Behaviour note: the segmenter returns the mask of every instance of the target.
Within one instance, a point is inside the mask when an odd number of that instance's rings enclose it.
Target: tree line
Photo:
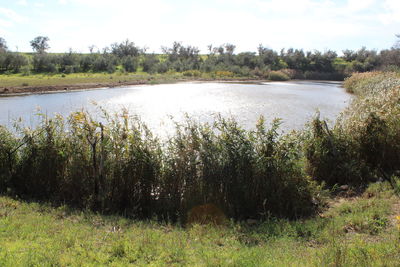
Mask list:
[[[135,72],[140,70],[149,73],[165,73],[169,71],[182,72],[187,76],[199,76],[203,73],[222,73],[228,76],[255,77],[265,78],[277,71],[288,78],[307,79],[327,79],[340,80],[354,72],[363,72],[380,69],[387,69],[394,70],[400,68],[400,47],[398,43],[391,48],[379,52],[375,50],[369,50],[364,47],[356,51],[350,50],[344,50],[340,56],[336,52],[329,50],[323,52],[319,51],[306,51],[292,48],[276,51],[259,44],[256,52],[247,52],[235,53],[236,46],[229,43],[217,46],[210,45],[206,54],[202,55],[197,47],[174,42],[171,47],[162,47],[162,54],[148,53],[145,48],[141,48],[128,39],[119,43],[114,43],[107,47],[95,50],[95,46],[89,47],[90,53],[77,53],[71,49],[65,53],[48,53],[50,38],[43,36],[38,36],[30,42],[34,53],[20,53],[9,50],[5,39],[0,37],[0,73],[56,73],[105,72],[112,73],[116,71]]]

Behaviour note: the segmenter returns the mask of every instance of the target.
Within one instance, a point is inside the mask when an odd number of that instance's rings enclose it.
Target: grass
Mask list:
[[[69,85],[80,84],[103,83],[111,83],[158,80],[160,82],[163,80],[172,80],[184,77],[179,74],[156,74],[152,75],[145,73],[117,73],[119,72],[111,74],[105,73],[85,73],[63,74],[36,74],[25,76],[21,74],[0,75],[0,83],[2,87],[10,87],[33,86],[46,86]]]
[[[37,87],[60,86],[65,86],[99,84],[104,84],[105,86],[111,84],[138,83],[155,84],[175,82],[181,80],[191,80],[195,79],[214,80],[242,80],[255,79],[258,77],[239,77],[230,72],[221,72],[221,71],[206,73],[198,71],[174,72],[169,72],[162,74],[151,74],[139,71],[134,73],[130,73],[117,71],[117,72],[111,74],[107,73],[95,73],[49,74],[32,74],[28,75],[20,74],[0,74],[0,88],[21,87]]]
[[[7,266],[396,266],[400,259],[400,231],[395,224],[393,207],[400,202],[387,183],[372,184],[363,196],[349,199],[332,199],[330,207],[323,214],[304,220],[291,221],[280,219],[271,219],[256,225],[249,225],[245,223],[231,223],[226,226],[194,225],[185,227],[174,225],[157,223],[152,221],[140,222],[116,216],[102,216],[86,211],[72,210],[65,206],[53,207],[43,203],[25,202],[7,197],[0,197],[0,266]]]

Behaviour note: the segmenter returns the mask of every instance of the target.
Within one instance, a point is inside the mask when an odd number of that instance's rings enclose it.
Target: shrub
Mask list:
[[[290,80],[290,77],[284,73],[280,71],[271,71],[270,73],[269,71],[268,79],[272,81],[286,81]]]
[[[17,138],[9,131],[4,127],[0,125],[0,193],[3,193],[7,191],[7,188],[9,188],[11,179],[16,167],[16,163],[18,158],[18,148],[19,144]]]
[[[342,116],[338,122],[338,127],[342,128],[344,133],[357,143],[361,160],[365,161],[376,176],[388,179],[393,174],[400,170],[400,85],[400,78],[396,78],[393,73],[369,73],[362,75],[358,74],[351,78],[345,85],[351,88],[355,88],[355,92],[361,95],[353,101],[351,105]]]
[[[365,184],[368,180],[367,171],[363,162],[359,158],[357,145],[349,137],[349,135],[345,134],[338,128],[331,130],[325,121],[316,118],[311,122],[310,129],[306,133],[307,137],[305,139],[304,146],[307,163],[306,168],[307,172],[314,180],[325,183],[329,186],[348,184],[356,185]]]
[[[184,76],[189,77],[201,77],[202,73],[198,70],[186,70],[188,71],[184,71],[183,74]]]
[[[130,56],[126,56],[128,57],[123,58],[122,63],[123,68],[124,66],[125,71],[130,72],[136,72],[137,68],[138,68],[139,62],[137,57]]]
[[[311,71],[306,71],[304,74],[304,79],[313,80],[325,80],[338,81],[342,81],[345,79],[345,75],[343,73],[335,72],[329,72]]]
[[[280,71],[285,74],[291,79],[294,79],[298,77],[298,71],[297,71],[293,69],[281,69]]]
[[[381,91],[387,91],[392,89],[400,85],[400,74],[393,72],[368,72],[364,73],[357,73],[346,79],[344,83],[344,86],[348,92],[353,93],[357,95],[362,95],[378,93]]]
[[[230,71],[215,71],[215,76],[219,78],[230,77],[234,77],[234,73]]]

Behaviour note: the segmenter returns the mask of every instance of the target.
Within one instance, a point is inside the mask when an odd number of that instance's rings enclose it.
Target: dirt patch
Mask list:
[[[6,95],[27,94],[37,94],[53,92],[60,91],[70,91],[91,89],[100,88],[110,88],[119,86],[138,85],[148,84],[151,83],[147,80],[136,80],[134,81],[125,82],[105,83],[91,83],[75,84],[71,84],[48,86],[32,86],[10,87],[0,87],[0,95]]]

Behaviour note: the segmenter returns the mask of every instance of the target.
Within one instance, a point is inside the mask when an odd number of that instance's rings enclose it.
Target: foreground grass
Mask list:
[[[272,218],[264,223],[254,226],[243,223],[231,223],[227,226],[204,226],[198,225],[183,227],[153,222],[139,222],[121,217],[100,216],[89,212],[72,210],[64,206],[55,208],[45,204],[29,203],[0,196],[0,266],[141,266],[291,266],[396,266],[400,260],[400,230],[396,226],[395,216],[399,211],[399,201],[387,183],[372,184],[362,197],[332,200],[330,206],[323,214],[306,220],[290,221]]]

